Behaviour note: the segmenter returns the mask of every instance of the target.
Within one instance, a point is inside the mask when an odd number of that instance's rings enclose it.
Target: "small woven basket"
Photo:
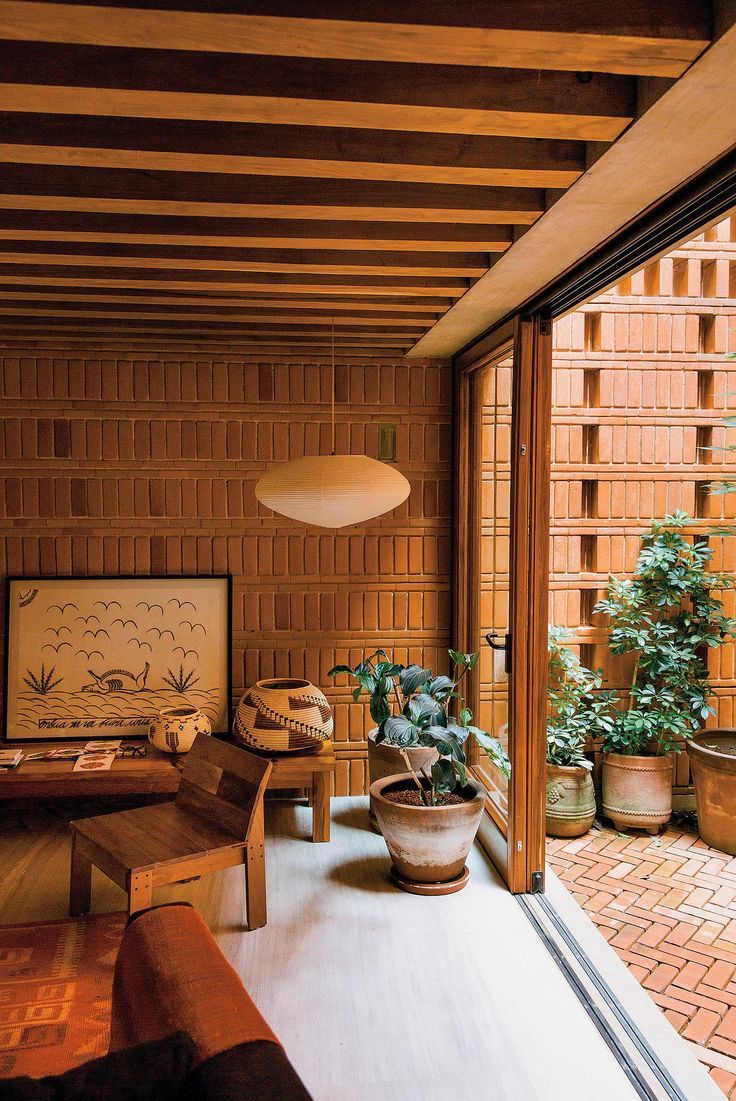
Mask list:
[[[282,678],[260,680],[244,694],[237,708],[234,724],[234,736],[246,746],[270,753],[287,753],[316,749],[332,735],[333,723],[330,706],[322,691],[305,680]]]

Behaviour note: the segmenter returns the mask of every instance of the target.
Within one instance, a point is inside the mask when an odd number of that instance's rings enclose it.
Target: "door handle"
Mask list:
[[[503,651],[505,655],[504,670],[508,676],[511,672],[511,635],[508,633],[502,634],[494,632],[490,632],[485,636],[488,644],[492,649],[499,651]]]

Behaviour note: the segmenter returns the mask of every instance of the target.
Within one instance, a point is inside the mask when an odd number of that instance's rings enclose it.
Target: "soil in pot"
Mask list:
[[[384,742],[376,743],[377,727],[368,734],[368,751],[369,785],[382,778],[406,772],[406,763],[402,751],[397,747]],[[434,748],[418,746],[405,750],[413,770],[419,774],[423,768],[428,771],[438,755]],[[369,816],[370,825],[377,833],[381,832],[375,813],[373,795],[370,799]]]
[[[416,787],[414,787],[399,790],[395,790],[384,793],[384,798],[391,802],[409,806],[426,806]],[[437,801],[436,805],[442,806],[463,804],[469,800],[456,793],[447,793],[437,797]]]
[[[602,788],[602,809],[605,816],[610,819],[619,831],[631,826],[642,828],[654,836],[671,818],[673,760],[671,755],[658,756],[628,755],[605,753],[603,757]]]
[[[712,730],[706,731],[692,739],[687,746],[695,788],[699,833],[703,841],[713,848],[736,857],[736,730]]]

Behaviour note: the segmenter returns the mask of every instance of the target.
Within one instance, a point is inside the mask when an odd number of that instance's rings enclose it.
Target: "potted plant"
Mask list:
[[[706,845],[736,856],[736,729],[712,729],[695,736],[687,745],[695,792],[699,834]],[[736,482],[729,479],[711,483],[709,490],[712,495],[725,496],[736,492]],[[735,525],[721,525],[710,529],[711,534],[730,536],[736,534]],[[729,429],[736,428],[736,416],[726,416],[722,422]],[[736,452],[736,444],[728,443],[718,450]]]
[[[603,812],[617,827],[642,826],[654,835],[671,816],[673,756],[714,711],[709,702],[708,672],[704,657],[706,649],[721,646],[736,633],[736,621],[726,616],[714,591],[732,586],[733,579],[707,569],[713,552],[705,543],[688,540],[683,531],[695,522],[681,510],[654,523],[644,537],[633,579],[610,581],[606,598],[595,607],[610,617],[609,647],[614,654],[635,656],[626,708],[614,713],[612,723],[603,740]]]
[[[375,736],[375,746],[392,745],[402,763],[400,770],[372,781],[370,792],[373,808],[393,861],[392,876],[399,887],[417,893],[447,893],[461,889],[467,880],[466,857],[479,826],[485,802],[485,787],[467,774],[464,744],[471,733],[503,774],[510,776],[510,761],[498,740],[472,724],[472,715],[457,690],[462,678],[477,664],[478,654],[464,654],[450,650],[454,676],[434,676],[432,671],[416,664],[405,667],[388,659],[384,651],[378,651],[354,669],[336,665],[327,675],[346,673],[359,682],[352,695],[356,702],[365,689],[370,694],[371,715],[378,724]],[[416,765],[409,753],[416,749],[431,750],[431,759]],[[456,714],[453,718],[448,711],[454,701]]]
[[[593,765],[583,752],[586,738],[603,736],[611,728],[617,697],[615,692],[602,689],[602,673],[588,670],[567,645],[572,636],[568,629],[551,626],[548,633],[548,701],[546,791],[546,833],[551,836],[573,838],[585,833],[595,821],[596,805],[591,773]]]
[[[736,729],[704,731],[692,739],[687,746],[695,788],[699,835],[707,845],[736,857]]]
[[[378,732],[396,707],[400,710],[412,694],[416,694],[418,687],[417,672],[421,676],[425,671],[415,665],[405,667],[388,659],[385,651],[377,650],[352,668],[342,665],[335,666],[327,675],[333,677],[341,673],[346,674],[357,683],[352,693],[353,699],[356,703],[364,691],[368,693],[370,714],[376,725],[368,734],[368,752],[369,786],[379,779],[402,771],[407,767],[404,754],[408,755],[410,768],[417,772],[437,759],[438,754],[432,746],[399,747],[386,740],[376,741]],[[373,828],[380,833],[371,798],[369,808],[369,819]]]

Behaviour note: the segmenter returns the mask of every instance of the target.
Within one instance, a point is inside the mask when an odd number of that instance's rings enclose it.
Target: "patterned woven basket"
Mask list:
[[[271,753],[294,752],[317,748],[332,735],[333,723],[329,702],[321,691],[305,680],[277,678],[259,681],[244,694],[237,708],[234,724],[234,736],[246,746]]]

